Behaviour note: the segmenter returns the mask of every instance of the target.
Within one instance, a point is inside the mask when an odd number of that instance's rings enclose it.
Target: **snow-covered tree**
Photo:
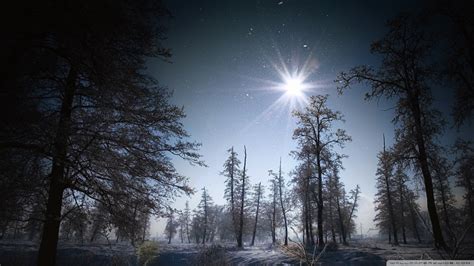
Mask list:
[[[244,220],[245,211],[247,204],[248,191],[250,186],[249,181],[249,177],[247,173],[247,153],[245,145],[244,147],[244,158],[243,167],[240,175],[239,182],[239,186],[238,190],[240,195],[239,201],[240,205],[239,210],[239,221],[237,235],[237,244],[239,248],[243,247]]]
[[[474,223],[474,146],[472,142],[468,141],[458,140],[455,145],[456,159],[455,170],[456,184],[464,189],[464,193],[463,197],[464,201],[464,212],[466,213],[466,217],[470,218],[468,223]]]
[[[332,148],[335,146],[344,147],[345,143],[352,139],[347,135],[345,130],[341,129],[334,130],[333,127],[335,123],[344,121],[341,112],[331,110],[327,105],[328,95],[317,95],[310,97],[308,106],[302,111],[295,110],[292,114],[296,117],[298,128],[295,129],[293,137],[298,140],[300,147],[306,147],[309,143],[310,151],[315,157],[317,184],[317,206],[318,244],[320,247],[324,246],[323,227],[323,210],[324,206],[323,197],[323,176],[325,173],[323,153],[326,151],[333,153]]]
[[[378,227],[387,229],[389,236],[393,232],[393,245],[399,245],[397,230],[398,229],[395,216],[395,201],[394,190],[396,189],[396,185],[394,182],[394,176],[393,172],[394,164],[393,154],[385,148],[385,137],[384,139],[384,146],[383,151],[379,152],[378,157],[378,167],[376,173],[376,183],[377,191],[374,202],[377,214],[375,218]]]
[[[171,209],[167,215],[167,220],[165,228],[165,234],[168,240],[168,244],[171,244],[171,240],[173,239],[177,232],[177,227],[178,229],[179,224],[175,219],[175,217],[174,210]]]
[[[225,181],[225,192],[224,197],[228,203],[228,208],[231,215],[232,224],[233,228],[233,233],[237,241],[237,236],[238,228],[237,223],[238,211],[238,199],[239,197],[238,192],[239,182],[240,170],[240,166],[241,162],[238,158],[237,152],[235,152],[233,147],[228,150],[229,156],[223,165],[224,169],[220,174],[228,178]]]
[[[209,237],[211,230],[211,223],[212,209],[214,205],[213,201],[211,197],[205,187],[202,189],[201,200],[197,208],[194,219],[197,224],[194,225],[195,234],[197,230],[201,234],[199,238],[202,244],[209,241]]]
[[[264,189],[261,184],[261,181],[258,185],[254,186],[253,196],[253,200],[255,208],[255,220],[252,235],[251,246],[253,246],[255,242],[255,238],[257,233],[257,228],[260,211],[261,202],[263,201],[262,196],[263,198]]]

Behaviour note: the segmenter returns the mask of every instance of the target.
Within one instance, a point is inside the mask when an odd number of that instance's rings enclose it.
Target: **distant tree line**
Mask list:
[[[342,121],[342,115],[328,108],[327,103],[328,95],[319,95],[310,97],[310,104],[302,111],[295,111],[294,115],[298,121],[298,127],[294,132],[294,138],[298,140],[299,150],[291,152],[300,163],[295,170],[289,173],[288,181],[285,181],[281,159],[277,171],[270,170],[267,188],[269,193],[265,196],[265,189],[261,182],[252,186],[248,175],[247,150],[244,146],[243,162],[239,159],[239,155],[232,146],[228,151],[228,156],[224,163],[221,175],[225,177],[225,198],[228,203],[224,206],[215,205],[206,188],[203,188],[200,202],[192,216],[188,206],[178,214],[178,221],[173,228],[167,226],[164,231],[168,237],[179,231],[181,242],[204,244],[215,241],[233,242],[241,249],[245,243],[251,246],[258,242],[270,242],[274,244],[288,245],[290,241],[301,241],[308,246],[318,245],[322,248],[328,241],[338,242],[347,245],[350,238],[354,235],[356,214],[361,191],[358,185],[347,194],[339,174],[344,156],[336,151],[336,147],[342,147],[350,138],[343,129],[332,130],[333,124]],[[173,221],[169,218],[168,225]],[[299,240],[299,235],[304,236]]]

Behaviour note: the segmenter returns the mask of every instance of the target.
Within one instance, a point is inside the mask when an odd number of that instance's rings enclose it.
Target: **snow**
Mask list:
[[[233,265],[300,265],[299,260],[286,254],[280,246],[273,246],[269,244],[258,244],[252,248],[245,244],[243,249],[236,248],[234,243],[212,244],[203,245],[174,243],[168,244],[162,241],[158,243],[159,255],[148,264],[151,265],[193,265],[200,254],[213,247],[217,247],[218,256],[224,257],[227,263]],[[362,240],[353,240],[348,247],[340,245],[336,248],[328,249],[320,257],[316,265],[385,265],[387,260],[426,260],[449,259],[446,253],[441,253],[428,244],[411,243],[406,245],[394,246],[378,239],[364,239]],[[83,245],[61,242],[58,249],[57,265],[86,265],[90,266],[103,265],[137,265],[136,251],[132,245],[120,243],[102,244],[87,244]],[[35,265],[38,243],[26,241],[0,241],[0,265]],[[465,245],[458,259],[474,259],[474,242],[469,245]]]
[[[79,266],[80,265],[96,266],[103,265],[137,265],[137,260],[134,247],[128,244],[119,243],[107,244],[86,244],[68,243],[60,242],[58,246],[57,265]],[[14,265],[23,266],[36,265],[36,260],[39,244],[31,241],[0,241],[0,265]]]

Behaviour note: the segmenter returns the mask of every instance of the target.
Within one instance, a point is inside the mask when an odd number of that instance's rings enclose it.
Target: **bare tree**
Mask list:
[[[350,210],[346,223],[347,232],[351,233],[351,225],[353,221],[353,218],[356,217],[354,213],[357,211],[358,205],[358,201],[360,197],[360,186],[358,185],[355,186],[357,187],[349,192],[350,196],[350,198],[352,201],[350,208]]]
[[[446,27],[435,27],[438,39],[438,43],[446,43],[441,49],[446,52],[440,64],[442,66],[441,72],[455,92],[455,103],[453,106],[453,112],[454,124],[459,128],[466,122],[471,122],[474,106],[474,30],[472,26],[474,22],[472,15],[474,9],[471,1],[442,1],[436,2],[435,14],[442,16],[433,16],[433,24],[437,25],[441,19]],[[445,42],[439,41],[444,40]]]
[[[277,216],[277,211],[278,191],[278,187],[277,182],[274,177],[274,173],[271,171],[269,171],[269,175],[273,177],[270,181],[271,185],[270,184],[271,191],[269,196],[270,200],[269,204],[267,205],[270,207],[270,211],[268,212],[270,216],[270,228],[272,240],[272,244],[276,244],[276,238]]]
[[[189,206],[189,202],[187,201],[186,200],[185,209],[183,213],[183,222],[185,226],[185,232],[187,237],[188,243],[191,243],[190,237],[190,233],[189,226],[191,222],[191,220],[190,215],[191,215]]]
[[[233,147],[228,150],[229,156],[224,164],[224,170],[220,173],[227,178],[224,185],[226,185],[224,197],[228,201],[232,222],[232,227],[235,238],[237,241],[238,231],[237,220],[238,214],[237,212],[238,208],[237,204],[238,200],[238,190],[239,184],[240,166],[241,162],[238,158],[238,154],[235,152]]]
[[[163,31],[161,20],[169,14],[161,3],[153,1],[131,2],[127,1],[109,2],[98,1],[93,3],[75,2],[67,5],[53,1],[35,5],[35,30],[18,29],[28,34],[17,34],[5,35],[9,49],[13,49],[8,61],[16,66],[26,63],[33,71],[17,71],[6,82],[12,93],[21,96],[22,105],[33,107],[39,115],[36,126],[26,140],[14,134],[2,135],[1,149],[27,149],[47,162],[46,186],[47,196],[42,236],[38,254],[38,265],[55,265],[57,246],[65,191],[72,190],[85,195],[91,200],[109,203],[128,204],[121,195],[126,195],[130,198],[140,198],[154,213],[159,214],[178,193],[192,193],[185,178],[177,173],[171,160],[171,156],[179,156],[192,163],[202,164],[196,151],[200,145],[187,141],[188,136],[180,120],[184,117],[183,109],[167,103],[171,93],[167,90],[160,88],[155,80],[144,73],[147,58],[152,57],[168,60],[171,51],[162,47]],[[11,12],[19,15],[19,21],[31,21],[23,10],[31,8],[25,1],[14,5]],[[13,68],[8,72],[15,72],[18,68]]]
[[[397,230],[397,226],[395,218],[394,203],[394,193],[392,189],[395,185],[393,179],[393,167],[394,161],[393,157],[390,152],[386,150],[385,143],[385,137],[383,138],[384,142],[383,151],[379,153],[378,158],[379,159],[378,166],[376,174],[377,178],[376,181],[376,185],[378,190],[375,201],[376,205],[376,211],[379,211],[379,215],[375,219],[380,221],[379,227],[389,226],[389,237],[391,232],[393,233],[394,245],[399,245],[398,238]]]
[[[298,151],[293,151],[292,153],[296,159],[301,161],[300,165],[297,166],[294,172],[294,177],[292,181],[295,185],[294,188],[296,196],[299,196],[302,206],[302,211],[301,211],[303,223],[303,242],[310,247],[315,245],[313,230],[313,204],[317,198],[314,189],[313,175],[314,171],[313,156],[311,153],[311,145],[309,144],[304,146]],[[332,219],[332,201],[330,201],[329,219],[331,220],[330,226],[333,226]]]
[[[165,228],[165,235],[167,236],[168,240],[168,244],[171,244],[171,241],[177,232],[177,228],[178,224],[174,219],[174,211],[171,209],[167,215],[167,222]]]
[[[323,164],[324,164],[322,156],[324,150],[330,150],[335,145],[343,147],[345,142],[352,140],[343,129],[332,130],[332,125],[336,122],[343,121],[343,117],[340,112],[333,111],[327,107],[327,103],[328,95],[318,95],[316,96],[311,96],[309,100],[309,104],[304,111],[294,111],[293,114],[297,119],[298,127],[294,132],[294,138],[299,140],[300,145],[304,146],[310,143],[311,147],[311,153],[313,153],[316,159],[317,177],[318,185],[317,198],[317,204],[318,210],[317,214],[318,234],[318,245],[320,248],[324,247],[323,226]]]
[[[210,218],[212,210],[210,209],[212,208],[214,204],[212,199],[208,193],[205,187],[202,190],[201,200],[198,206],[198,214],[200,223],[199,226],[201,227],[202,239],[202,244],[204,244],[208,238],[209,233],[211,230],[209,226],[210,224]]]
[[[280,204],[282,212],[284,223],[285,234],[284,239],[284,245],[287,246],[288,244],[288,225],[285,207],[284,198],[284,194],[283,187],[285,186],[284,179],[282,175],[281,166],[281,157],[280,160],[278,176],[277,180],[279,191]]]
[[[185,204],[185,209],[179,212],[179,233],[181,241],[181,243],[183,243],[187,240],[188,243],[191,243],[190,238],[189,232],[190,218],[190,212],[189,203],[187,200]]]
[[[448,237],[448,242],[452,247],[457,241],[456,227],[452,218],[455,216],[456,210],[455,206],[456,202],[454,196],[451,191],[451,187],[449,183],[449,178],[452,177],[452,173],[451,169],[453,168],[450,162],[445,158],[440,155],[443,150],[433,150],[430,154],[430,164],[432,171],[433,169],[434,192],[437,208],[439,212],[444,231]]]
[[[263,193],[263,189],[260,182],[255,188],[254,190],[255,190],[254,194],[256,198],[256,202],[255,221],[252,236],[252,240],[250,245],[253,246],[255,241],[255,237],[257,232],[257,226],[259,214],[261,197],[262,197]]]
[[[446,247],[441,228],[435,202],[433,189],[432,176],[428,160],[427,145],[434,140],[435,136],[440,133],[441,125],[439,121],[439,113],[431,109],[431,96],[430,89],[427,84],[432,77],[433,72],[426,58],[430,51],[430,44],[416,19],[408,15],[402,15],[388,22],[389,31],[382,40],[372,43],[371,52],[379,54],[383,57],[383,62],[379,69],[375,70],[367,66],[361,66],[351,69],[348,73],[342,72],[337,79],[340,85],[339,90],[341,92],[355,82],[359,83],[364,82],[371,86],[372,90],[365,95],[367,99],[379,98],[383,96],[397,99],[396,112],[394,122],[399,125],[396,132],[397,140],[404,148],[402,153],[406,160],[411,161],[417,170],[421,171],[425,187],[428,210],[433,232],[435,247]]]
[[[242,172],[240,178],[240,185],[239,189],[240,191],[240,203],[239,226],[237,235],[237,239],[238,247],[241,248],[243,247],[243,241],[244,219],[244,214],[245,210],[246,196],[247,186],[249,186],[248,182],[247,169],[246,170],[247,156],[246,148],[244,145],[244,159]]]
[[[474,147],[472,142],[468,141],[458,140],[455,145],[455,151],[457,155],[456,162],[456,170],[455,174],[458,187],[459,186],[464,188],[464,193],[463,197],[465,201],[464,209],[470,219],[470,223],[474,223],[474,173],[473,169],[474,161]]]

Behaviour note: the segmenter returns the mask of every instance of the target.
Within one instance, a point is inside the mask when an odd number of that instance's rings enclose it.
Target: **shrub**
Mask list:
[[[210,265],[208,266],[216,265],[221,266],[230,265],[229,259],[228,259],[225,248],[219,245],[217,245],[213,244],[213,245],[206,247],[202,248],[199,253],[198,253],[195,261],[195,265]]]
[[[139,246],[137,251],[138,261],[140,266],[145,266],[152,260],[156,257],[158,256],[158,247],[157,243],[150,241],[145,241]]]

